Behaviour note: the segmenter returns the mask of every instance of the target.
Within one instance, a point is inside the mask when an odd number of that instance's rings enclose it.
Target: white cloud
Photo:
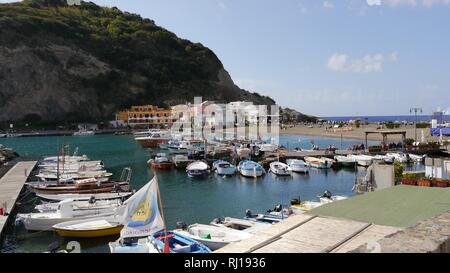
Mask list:
[[[226,4],[222,1],[219,1],[218,4],[219,8],[223,10],[227,9],[226,8]]]
[[[392,62],[396,62],[398,59],[398,52],[392,52],[389,57],[390,57],[390,59]]]
[[[334,8],[334,4],[329,1],[324,1],[323,3],[323,7],[327,9],[332,9]]]
[[[367,4],[370,6],[380,6],[381,4],[381,0],[366,0]]]
[[[384,63],[385,62],[385,58],[383,54],[377,54],[371,55],[369,54],[359,59],[351,59],[348,55],[344,54],[333,54],[329,59],[327,64],[327,68],[333,71],[340,72],[366,73],[377,72],[382,72]]]

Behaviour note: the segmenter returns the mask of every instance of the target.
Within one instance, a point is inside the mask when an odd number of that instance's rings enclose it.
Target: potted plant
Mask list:
[[[433,179],[432,179],[431,183],[432,187],[437,187],[444,188],[449,187],[449,181],[444,179],[435,178]]]
[[[417,181],[417,186],[426,187],[430,187],[432,183],[430,179],[423,178],[425,179],[421,179]]]
[[[402,179],[401,182],[404,185],[409,185],[416,186],[417,184],[417,180],[414,174],[405,174]]]

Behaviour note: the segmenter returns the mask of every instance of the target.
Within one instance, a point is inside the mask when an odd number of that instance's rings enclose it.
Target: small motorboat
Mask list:
[[[121,239],[120,237],[117,241],[109,243],[110,253],[122,253],[120,254],[129,253],[131,254],[136,253],[149,253],[150,249],[149,250],[149,245],[150,243],[149,238],[145,237],[147,238],[127,238]]]
[[[229,217],[224,217],[226,218],[217,218],[212,221],[211,221],[210,225],[221,227],[225,227],[236,230],[243,231],[244,231],[251,234],[255,234],[261,231],[270,227],[271,225],[266,223],[247,220]]]
[[[372,164],[374,159],[372,156],[364,155],[348,155],[348,157],[355,160],[359,166],[368,167]]]
[[[189,164],[194,162],[194,160],[189,159],[189,157],[185,155],[175,155],[172,159],[173,162],[175,166],[175,168],[181,169],[185,169]]]
[[[113,236],[119,234],[123,227],[119,216],[111,216],[109,217],[100,217],[82,220],[65,222],[58,224],[53,226],[53,228],[58,235],[62,237],[73,238],[96,238]]]
[[[309,173],[309,167],[307,163],[302,160],[293,159],[289,159],[287,160],[287,164],[291,169],[292,171],[298,173],[302,173],[306,174]]]
[[[305,157],[304,159],[306,163],[310,165],[311,167],[319,169],[329,169],[333,166],[332,165],[330,161],[323,158],[309,157]]]
[[[413,154],[409,154],[409,156],[410,160],[414,162],[415,163],[421,163],[425,160],[426,156],[426,155],[421,156]]]
[[[172,167],[172,163],[164,153],[158,153],[154,159],[150,159],[147,163],[153,168],[158,169],[169,169]]]
[[[318,197],[321,203],[327,204],[330,203],[337,201],[339,201],[343,200],[348,199],[348,197],[342,196],[334,195],[330,192],[329,191],[325,191],[323,195]]]
[[[170,231],[164,232],[165,231],[156,232],[156,233],[149,237],[149,253],[164,253],[165,243],[167,240],[168,244],[170,253],[211,253],[211,250],[206,246],[190,238],[179,233],[174,231]]]
[[[235,166],[230,163],[226,161],[220,160],[213,162],[213,170],[219,175],[230,176],[235,174],[236,170],[236,166]]]
[[[336,156],[334,157],[338,164],[343,167],[349,167],[353,168],[357,166],[357,163],[355,159],[351,157],[345,156]]]
[[[210,249],[214,251],[223,247],[230,243],[234,242],[238,242],[252,237],[252,234],[242,231],[232,229],[225,227],[221,227],[209,225],[198,224],[194,224],[187,227],[183,225],[179,229],[175,230],[177,233],[190,238],[205,245]]]
[[[270,163],[270,172],[276,175],[283,176],[290,176],[292,173],[292,169],[286,164],[279,162],[274,162]]]
[[[270,210],[263,214],[253,214],[250,210],[246,210],[246,215],[244,219],[254,221],[273,224],[278,223],[288,218],[294,212],[289,208],[285,208],[281,205],[277,205],[274,209]]]
[[[125,199],[132,195],[134,193],[132,192],[112,192],[110,193],[88,194],[45,194],[37,193],[36,196],[42,199],[51,201],[55,201],[57,202],[62,201],[66,199],[71,199],[77,201],[87,201],[91,199],[91,198],[95,198],[97,200],[104,200],[121,199]]]
[[[208,176],[209,174],[209,167],[205,162],[201,161],[195,161],[187,166],[186,171],[189,177],[194,178],[204,178]]]
[[[79,220],[96,218],[96,217],[113,215],[115,211],[120,205],[114,205],[103,207],[96,207],[88,208],[90,207],[79,208],[75,206],[73,200],[68,199],[61,202],[57,211],[43,212],[39,213],[19,214],[17,216],[16,221],[24,224],[25,228],[29,231],[50,231],[54,225],[64,222]]]
[[[293,204],[291,204],[291,209],[292,209],[294,214],[302,214],[308,212],[313,209],[317,208],[325,204],[325,203],[313,201],[303,201],[305,202],[300,202]]]
[[[254,178],[261,177],[265,172],[264,168],[259,164],[253,161],[241,161],[238,166],[237,168],[241,175],[245,177],[250,177]]]

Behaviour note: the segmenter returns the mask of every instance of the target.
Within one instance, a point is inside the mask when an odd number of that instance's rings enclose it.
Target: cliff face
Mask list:
[[[91,3],[82,2],[82,6],[67,6],[66,1],[60,0],[28,0],[20,3],[0,5],[0,122],[23,121],[35,122],[82,121],[98,121],[112,119],[116,111],[134,105],[146,104],[171,105],[193,100],[194,96],[201,96],[206,100],[228,101],[247,100],[260,104],[274,104],[274,100],[241,89],[235,85],[220,61],[212,51],[201,45],[179,38],[174,34],[137,15],[122,12],[116,8],[103,8]]]

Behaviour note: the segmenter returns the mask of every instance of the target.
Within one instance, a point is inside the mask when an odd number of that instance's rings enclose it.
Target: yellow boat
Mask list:
[[[110,236],[119,235],[123,227],[123,225],[113,217],[101,217],[87,220],[73,221],[66,222],[55,225],[53,228],[58,235],[62,237],[77,238],[93,238],[106,237]]]

